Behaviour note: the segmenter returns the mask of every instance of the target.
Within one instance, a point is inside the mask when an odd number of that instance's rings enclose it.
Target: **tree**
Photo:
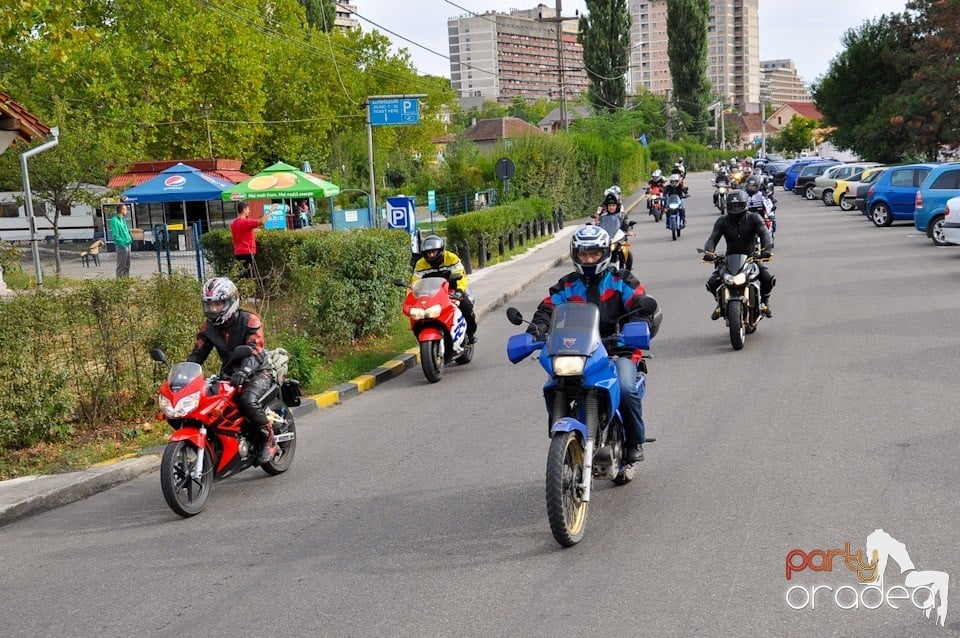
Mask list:
[[[891,99],[913,72],[912,37],[905,37],[905,17],[901,15],[885,15],[873,21],[868,20],[856,29],[848,30],[841,39],[845,49],[833,59],[827,73],[814,84],[812,93],[817,107],[824,115],[824,123],[835,128],[827,137],[839,148],[851,149],[859,155],[880,161],[893,162],[900,159],[906,138],[902,131],[892,130],[889,119],[898,115]]]
[[[581,16],[579,26],[585,69],[590,79],[589,100],[596,110],[613,112],[623,108],[626,98],[627,51],[630,47],[630,20],[626,0],[586,0],[587,15]]]
[[[711,122],[706,109],[711,92],[710,84],[707,78],[707,21],[710,9],[709,0],[667,0],[668,57],[673,86],[673,102],[678,108],[684,129],[698,134],[704,140],[707,127]]]
[[[900,87],[895,104],[899,112],[890,120],[895,128],[906,136],[906,148],[936,160],[943,144],[956,144],[960,133],[960,111],[957,107],[958,88],[960,84],[960,61],[956,52],[960,49],[960,32],[957,21],[960,4],[957,0],[911,0],[906,7],[913,20],[902,23],[899,35],[912,45],[912,56],[906,56],[910,73]]]
[[[798,153],[804,150],[810,149],[813,145],[813,132],[818,126],[818,121],[800,116],[794,116],[786,126],[782,129],[780,133],[771,143],[774,147],[787,152]]]
[[[336,8],[333,0],[297,0],[304,7],[308,24],[317,29],[326,32],[330,32],[334,30],[334,23],[336,16]]]

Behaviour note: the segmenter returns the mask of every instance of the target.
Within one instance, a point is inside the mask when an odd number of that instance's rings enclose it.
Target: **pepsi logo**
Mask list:
[[[184,185],[187,179],[181,175],[175,175],[169,177],[164,180],[164,187],[178,187]]]

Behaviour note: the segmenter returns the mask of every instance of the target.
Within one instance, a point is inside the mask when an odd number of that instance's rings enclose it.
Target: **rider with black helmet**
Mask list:
[[[472,344],[477,342],[476,332],[477,324],[473,304],[473,298],[468,289],[468,283],[465,269],[458,255],[450,251],[446,251],[444,239],[435,235],[430,235],[423,240],[420,247],[420,258],[415,264],[411,283],[431,274],[441,273],[447,275],[457,273],[462,276],[456,283],[451,285],[452,292],[450,296],[459,300],[459,307],[466,322],[466,342]]]
[[[714,260],[716,246],[721,238],[725,239],[727,254],[754,254],[757,237],[761,238],[761,258],[770,258],[773,247],[773,241],[764,221],[759,214],[748,212],[748,195],[744,190],[736,189],[728,193],[726,201],[727,214],[716,219],[712,233],[705,243],[703,260],[710,262]],[[763,263],[758,262],[761,298],[761,309],[765,316],[771,317],[772,313],[769,307],[769,295],[776,282],[774,275]],[[706,285],[707,290],[715,297],[721,282],[721,273],[719,267],[711,276]],[[715,320],[720,317],[721,311],[718,305],[710,317]]]
[[[278,450],[273,441],[273,430],[260,399],[271,389],[270,373],[272,366],[264,348],[264,332],[261,319],[254,313],[239,308],[239,293],[236,285],[229,278],[217,277],[206,281],[202,289],[201,298],[205,319],[197,335],[195,347],[186,360],[202,365],[212,350],[216,350],[222,362],[226,363],[236,348],[242,345],[249,345],[254,353],[245,359],[233,363],[222,372],[230,376],[230,383],[240,391],[235,402],[249,424],[258,429],[262,444],[258,462],[262,464],[269,463]]]

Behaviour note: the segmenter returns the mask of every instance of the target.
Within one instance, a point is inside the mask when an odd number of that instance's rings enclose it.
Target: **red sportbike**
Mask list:
[[[209,496],[213,482],[237,473],[257,463],[260,445],[258,433],[248,426],[235,401],[239,390],[230,384],[229,377],[213,376],[204,379],[202,367],[195,362],[182,362],[171,366],[168,376],[160,388],[158,402],[163,415],[174,430],[164,451],[161,466],[161,486],[163,495],[171,510],[184,517],[196,515],[202,510]],[[285,370],[277,370],[270,390],[262,400],[274,432],[274,441],[280,449],[270,462],[260,466],[267,474],[276,475],[286,471],[293,461],[296,444],[296,433],[294,417],[288,406],[300,404],[299,382],[284,379]],[[252,349],[245,345],[235,349],[231,361],[239,361],[251,355]],[[154,348],[151,353],[152,360],[170,365],[162,351]]]
[[[474,345],[466,342],[466,321],[459,308],[459,298],[462,293],[451,286],[462,277],[458,273],[449,276],[439,274],[425,277],[411,285],[403,302],[403,313],[410,318],[410,325],[419,343],[421,365],[426,378],[433,384],[442,378],[445,364],[452,360],[461,365],[469,363],[473,359]],[[396,280],[398,286],[407,286],[405,282]]]
[[[654,217],[655,222],[659,222],[662,218],[665,206],[665,199],[662,194],[663,189],[662,185],[649,186],[644,189],[648,199],[648,214]]]

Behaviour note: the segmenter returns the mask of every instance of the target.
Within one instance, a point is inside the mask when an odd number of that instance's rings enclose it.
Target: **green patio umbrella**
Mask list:
[[[287,199],[310,198],[328,198],[340,194],[340,188],[336,185],[299,170],[289,164],[278,162],[253,177],[222,192],[222,201],[235,201],[251,199]]]

